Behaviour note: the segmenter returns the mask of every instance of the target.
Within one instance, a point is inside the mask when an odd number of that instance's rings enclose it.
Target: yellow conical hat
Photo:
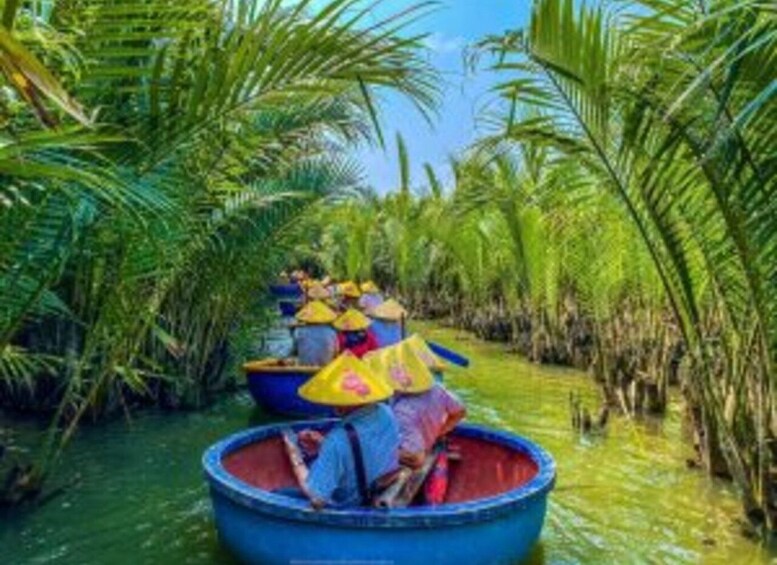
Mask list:
[[[365,356],[364,360],[372,370],[382,376],[395,391],[406,393],[420,393],[430,390],[434,384],[434,377],[427,366],[414,349],[406,340],[397,344],[374,351]]]
[[[371,324],[371,320],[361,312],[353,308],[351,308],[339,317],[333,324],[336,329],[343,331],[357,331],[366,329]]]
[[[311,379],[298,389],[298,394],[303,398],[311,402],[331,406],[355,406],[376,403],[391,397],[393,393],[392,389],[383,378],[373,372],[365,363],[349,352],[345,352],[320,371]]]
[[[414,349],[416,353],[423,361],[430,370],[435,370],[439,371],[443,370],[447,367],[429,347],[425,340],[419,334],[415,334],[400,343],[407,343]]]
[[[307,324],[329,324],[335,321],[337,317],[337,314],[323,302],[317,300],[307,303],[296,315],[296,319]]]
[[[361,292],[365,294],[376,294],[380,292],[380,290],[376,284],[371,280],[361,283],[360,288]]]
[[[317,300],[321,300],[331,297],[330,293],[320,282],[316,281],[310,285],[307,290],[307,296],[313,299]]]
[[[359,289],[357,285],[352,281],[347,281],[340,284],[339,290],[341,295],[350,298],[358,298],[361,294]]]
[[[388,299],[370,310],[369,315],[374,318],[392,321],[397,321],[407,315],[407,311],[394,299]]]

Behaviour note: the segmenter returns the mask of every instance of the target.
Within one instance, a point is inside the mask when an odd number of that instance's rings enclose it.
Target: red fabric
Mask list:
[[[446,450],[438,454],[431,472],[425,484],[424,491],[424,496],[427,504],[432,505],[439,505],[444,503],[448,488],[448,458]]]
[[[350,351],[359,358],[361,358],[368,353],[379,348],[379,346],[376,338],[372,331],[368,329],[366,332],[366,339],[354,346],[348,347],[347,348],[345,336],[343,332],[338,332],[338,348],[341,353],[346,350]]]

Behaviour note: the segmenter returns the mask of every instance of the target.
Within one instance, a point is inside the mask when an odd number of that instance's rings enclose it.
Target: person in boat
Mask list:
[[[331,299],[331,294],[329,290],[322,284],[318,281],[313,281],[307,286],[306,291],[306,296],[309,301],[318,300],[323,301],[327,301]]]
[[[338,348],[337,331],[330,325],[337,319],[337,314],[321,301],[315,300],[304,306],[296,315],[296,320],[300,323],[293,332],[298,363],[305,366],[324,366],[331,362],[337,354]]]
[[[361,310],[365,312],[373,309],[379,305],[384,301],[384,298],[376,284],[371,280],[361,284],[360,289],[362,294],[358,301],[358,305]]]
[[[299,484],[299,490],[284,489],[279,493],[308,499],[314,508],[330,507],[345,508],[369,504],[373,492],[395,475],[399,468],[399,429],[391,409],[382,402],[391,397],[393,390],[363,362],[349,352],[345,352],[306,383],[298,391],[299,395],[308,401],[333,407],[340,420],[325,436],[316,431],[304,430],[294,438],[304,454],[314,459],[309,468],[303,458],[293,455],[298,451],[287,443],[294,472]]]
[[[358,286],[352,281],[347,281],[339,284],[339,293],[342,309],[345,310],[358,307],[358,303],[361,293]]]
[[[367,311],[372,321],[370,328],[376,338],[379,347],[384,347],[392,345],[402,341],[404,332],[404,321],[407,314],[406,310],[394,299],[390,299]]]
[[[431,349],[425,340],[418,334],[414,334],[404,340],[413,348],[415,352],[422,360],[435,377],[436,382],[442,381],[444,372],[446,368],[445,364]]]
[[[338,318],[337,318],[333,324],[338,331],[338,349],[340,352],[349,351],[360,358],[366,354],[378,348],[378,343],[373,332],[370,330],[371,320],[365,315],[359,311],[353,308],[348,310]]]
[[[310,278],[306,278],[301,281],[300,281],[299,285],[306,295],[308,291],[311,286],[317,282],[315,279]]]
[[[441,384],[436,382],[426,364],[418,355],[412,344],[406,340],[396,345],[378,351],[367,358],[368,364],[374,368],[378,365],[384,367],[382,373],[387,382],[395,391],[392,408],[400,429],[400,462],[411,467],[420,467],[438,440],[448,434],[466,415],[466,408],[458,398]]]

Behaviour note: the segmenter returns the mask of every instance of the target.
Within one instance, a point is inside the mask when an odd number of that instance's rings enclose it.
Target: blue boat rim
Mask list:
[[[222,458],[247,445],[279,434],[281,429],[290,427],[296,431],[312,427],[322,427],[337,420],[327,419],[291,424],[277,424],[258,427],[234,434],[208,448],[204,454],[202,461],[206,475],[211,487],[237,504],[281,518],[339,526],[373,528],[444,527],[485,521],[524,507],[539,497],[544,496],[554,487],[556,475],[555,462],[545,450],[532,442],[511,433],[471,424],[464,424],[456,427],[456,435],[489,441],[518,450],[528,455],[539,466],[536,476],[520,487],[498,495],[467,502],[431,507],[424,506],[389,510],[368,508],[313,510],[308,503],[251,486],[228,473],[222,464]]]

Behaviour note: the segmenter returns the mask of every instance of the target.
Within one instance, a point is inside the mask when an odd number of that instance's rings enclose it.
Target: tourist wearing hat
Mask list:
[[[326,289],[322,283],[318,281],[314,281],[306,288],[306,296],[308,300],[318,300],[325,301],[330,299],[331,295],[330,291]]]
[[[390,299],[367,311],[372,321],[370,328],[375,336],[379,347],[386,347],[400,342],[403,338],[404,326],[404,322],[407,312],[395,299]]]
[[[410,345],[418,356],[425,364],[434,376],[437,382],[443,381],[443,374],[446,369],[446,365],[431,349],[425,340],[418,334],[413,335],[403,340]]]
[[[309,469],[302,459],[292,457],[292,464],[302,492],[284,489],[281,493],[293,496],[304,495],[314,507],[353,507],[369,504],[372,493],[384,478],[394,475],[398,468],[399,431],[391,409],[381,402],[391,397],[392,390],[385,381],[351,353],[345,352],[298,389],[299,395],[308,401],[332,407],[341,419],[325,437],[314,431],[301,431],[296,438],[296,442],[308,456],[316,457]]]
[[[321,301],[315,300],[304,306],[295,316],[299,324],[295,329],[293,333],[298,361],[303,366],[325,366],[334,359],[338,350],[338,342],[337,331],[330,325],[337,319],[337,314]]]
[[[418,355],[412,344],[405,340],[393,346],[381,349],[367,356],[365,360],[372,369],[378,372],[395,391],[392,409],[399,425],[400,435],[400,461],[404,464],[413,467],[422,466],[427,455],[439,439],[449,433],[466,415],[466,409],[460,400],[441,384],[436,382],[426,363]]]
[[[358,286],[352,281],[347,281],[339,284],[339,294],[341,301],[342,308],[345,310],[357,307],[359,299],[361,296],[361,292]]]
[[[374,334],[369,328],[372,322],[366,315],[355,309],[351,308],[334,321],[334,327],[339,331],[338,336],[338,343],[339,351],[349,351],[361,358],[367,353],[378,348],[378,344]]]
[[[371,280],[361,284],[360,289],[362,294],[358,301],[358,305],[361,310],[365,312],[375,308],[383,302],[384,298],[376,284]]]

